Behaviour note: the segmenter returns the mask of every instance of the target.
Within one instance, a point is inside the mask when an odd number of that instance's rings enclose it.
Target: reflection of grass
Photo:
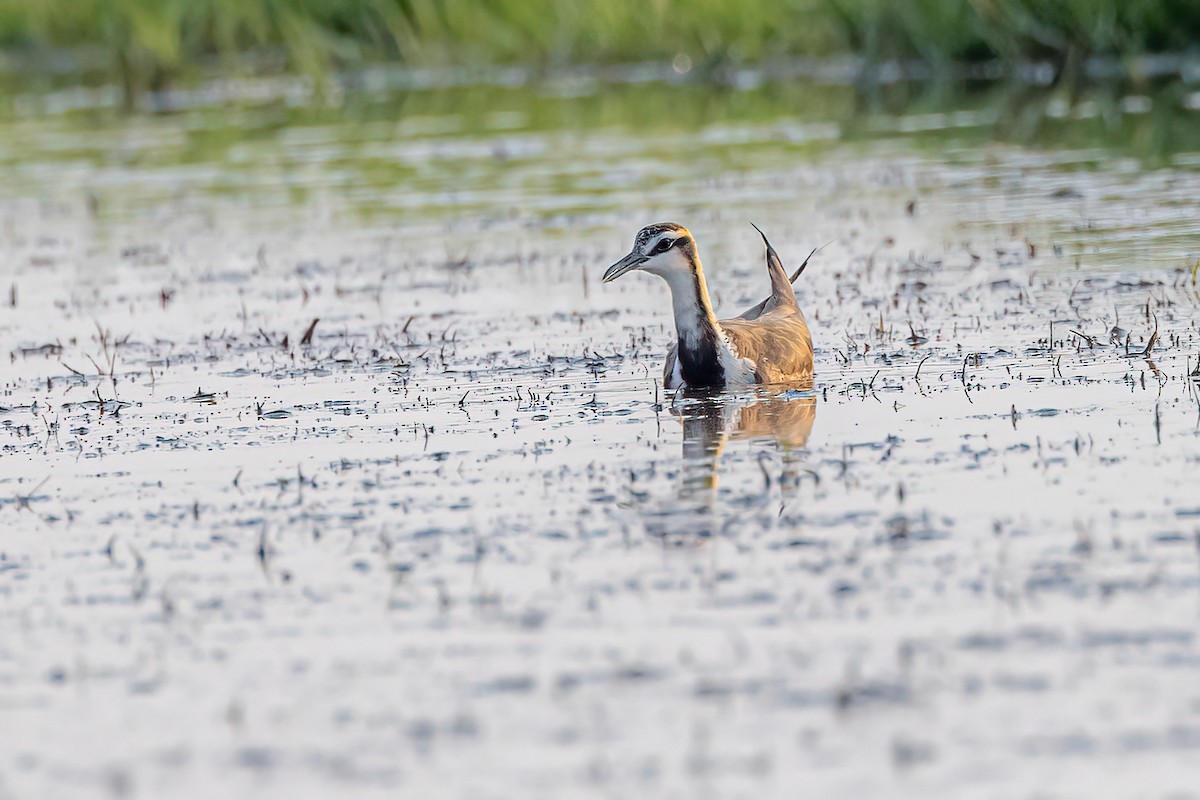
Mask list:
[[[1200,127],[1180,104],[1176,85],[1152,90],[1138,114],[1122,110],[1129,89],[1113,84],[1083,87],[1072,105],[1061,103],[1065,90],[1000,83],[967,92],[926,84],[900,83],[865,92],[839,86],[786,80],[737,91],[697,84],[637,83],[606,86],[593,92],[563,97],[536,87],[471,86],[381,94],[349,94],[339,106],[290,106],[285,103],[205,106],[176,114],[125,119],[91,109],[42,119],[0,116],[0,171],[8,176],[1,193],[14,196],[39,192],[40,170],[22,167],[54,160],[88,165],[90,188],[105,214],[130,202],[129,177],[144,174],[148,182],[137,184],[137,207],[168,201],[179,188],[264,207],[297,204],[330,189],[367,215],[411,214],[410,194],[427,210],[444,202],[485,213],[521,174],[520,190],[553,200],[554,213],[568,216],[622,201],[632,182],[647,193],[693,169],[698,180],[710,172],[753,170],[820,161],[828,153],[865,151],[894,142],[956,165],[977,165],[991,142],[1011,142],[1065,154],[1056,168],[1062,173],[1104,168],[1112,157],[1131,157],[1148,166],[1197,167],[1175,156],[1200,151]],[[996,174],[982,180],[997,192],[1006,191]],[[1159,198],[1159,204],[1181,203],[1180,214],[1190,207],[1183,198]],[[1090,107],[1087,117],[1072,111]]]
[[[216,65],[226,70],[271,67],[322,75],[332,68],[392,58],[415,64],[484,65],[502,63],[560,64],[671,59],[681,54],[700,71],[722,63],[792,55],[860,54],[870,59],[920,58],[934,64],[965,60],[1047,58],[1071,67],[1087,55],[1186,49],[1200,39],[1200,4],[1190,0],[907,0],[594,0],[8,0],[0,6],[0,47],[38,59],[56,50],[74,51],[93,73],[120,80],[128,97]]]

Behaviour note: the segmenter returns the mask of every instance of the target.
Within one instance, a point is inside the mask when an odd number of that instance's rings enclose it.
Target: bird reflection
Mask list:
[[[794,454],[806,446],[816,418],[816,398],[810,393],[799,393],[793,390],[748,397],[738,397],[719,393],[682,396],[671,404],[671,412],[682,424],[682,453],[678,502],[646,519],[649,532],[665,538],[715,536],[720,526],[716,506],[719,468],[722,453],[731,440],[738,440],[777,444],[784,452],[784,482],[795,461]],[[759,455],[765,478],[767,473],[761,459],[767,457],[765,448]]]
[[[738,399],[719,395],[690,398],[672,408],[672,412],[678,415],[683,425],[682,453],[684,473],[681,500],[716,491],[720,455],[729,440],[775,441],[787,452],[805,447],[815,421],[817,400],[812,395],[795,397],[791,392],[764,397]]]

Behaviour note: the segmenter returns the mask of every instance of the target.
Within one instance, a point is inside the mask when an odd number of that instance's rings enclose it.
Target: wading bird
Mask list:
[[[766,264],[771,283],[771,296],[734,319],[717,320],[713,312],[694,238],[685,227],[672,223],[660,223],[644,227],[637,235],[632,251],[605,272],[603,282],[609,282],[632,270],[642,270],[665,279],[671,292],[678,343],[669,350],[664,367],[664,386],[668,389],[721,389],[760,384],[811,382],[813,371],[813,349],[809,329],[795,297],[791,284],[807,265],[807,258],[790,280],[765,234],[758,230],[766,246]]]

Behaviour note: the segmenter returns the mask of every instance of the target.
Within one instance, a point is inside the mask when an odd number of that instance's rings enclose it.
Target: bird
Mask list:
[[[667,390],[722,390],[760,384],[811,383],[814,367],[812,342],[808,324],[797,302],[792,284],[808,264],[808,258],[790,279],[774,249],[761,229],[755,226],[766,247],[766,264],[772,292],[765,300],[732,319],[717,320],[712,307],[695,239],[685,226],[668,222],[646,226],[637,233],[632,250],[604,273],[602,280],[606,284],[636,269],[664,278],[671,293],[677,341],[667,352],[662,381]]]

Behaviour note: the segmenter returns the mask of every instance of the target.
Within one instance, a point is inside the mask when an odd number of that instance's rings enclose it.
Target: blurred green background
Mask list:
[[[288,73],[315,76],[320,82],[376,64],[477,69],[511,64],[549,71],[566,66],[666,62],[701,79],[727,67],[799,57],[857,56],[867,63],[898,62],[921,65],[934,75],[951,76],[964,65],[988,64],[1002,73],[1036,62],[1052,65],[1056,76],[1075,76],[1096,56],[1107,60],[1101,70],[1136,75],[1142,68],[1133,60],[1156,53],[1187,54],[1200,43],[1200,2],[1189,0],[774,0],[492,0],[3,0],[0,4],[0,69],[24,90],[74,83],[120,85],[127,106],[134,107],[145,92],[185,85],[202,78]]]

